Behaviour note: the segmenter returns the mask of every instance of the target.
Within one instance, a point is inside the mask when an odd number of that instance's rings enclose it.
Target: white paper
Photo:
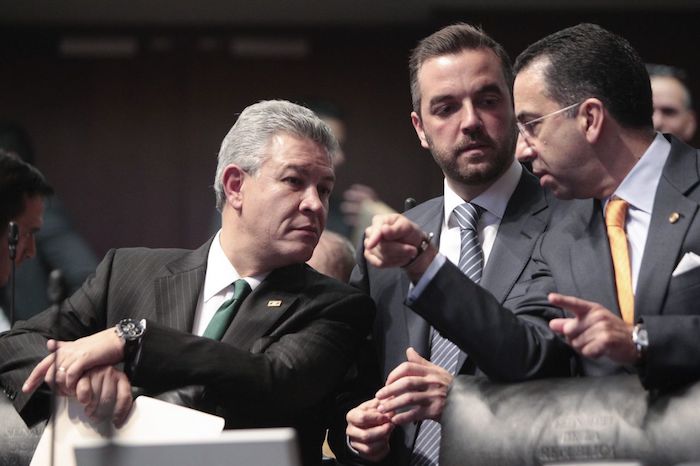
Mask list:
[[[124,425],[118,429],[113,428],[110,419],[95,423],[87,417],[81,404],[75,398],[57,397],[55,449],[56,464],[63,466],[75,466],[74,445],[92,440],[103,440],[109,438],[121,441],[149,441],[153,442],[178,440],[182,441],[218,437],[225,426],[223,418],[144,396],[140,396],[134,400],[131,411]],[[50,458],[52,426],[49,422],[40,440],[31,462],[30,466],[50,466]]]

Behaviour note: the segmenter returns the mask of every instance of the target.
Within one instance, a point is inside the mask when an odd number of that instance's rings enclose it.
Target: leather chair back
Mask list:
[[[668,393],[658,394],[644,390],[636,375],[538,380],[515,384],[498,384],[481,377],[457,376],[450,390],[442,417],[441,466],[471,465],[486,466],[537,466],[549,464],[608,464],[612,461],[629,461],[633,464],[661,466],[700,460],[700,382]]]
[[[30,462],[41,435],[44,429],[44,423],[40,423],[29,430],[8,398],[2,396],[0,399],[0,466],[28,466]]]

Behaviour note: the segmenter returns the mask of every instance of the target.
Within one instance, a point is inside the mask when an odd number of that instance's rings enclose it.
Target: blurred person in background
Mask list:
[[[646,67],[650,77],[653,102],[653,123],[656,131],[673,134],[685,142],[690,142],[694,137],[697,125],[696,116],[692,106],[692,97],[688,85],[687,76],[684,70],[672,66],[655,64],[647,64]]]
[[[15,155],[0,149],[0,286],[6,286],[10,278],[12,265],[9,248],[9,222],[14,222],[18,228],[17,243],[15,247],[15,265],[19,265],[27,259],[31,259],[35,254],[35,234],[41,229],[45,198],[52,194],[52,189],[38,170]],[[0,307],[0,332],[8,330],[10,326],[9,308],[4,305]]]
[[[372,187],[359,183],[354,183],[340,195],[331,195],[330,206],[327,229],[338,233],[349,239],[353,244],[357,244],[361,239],[365,228],[370,225],[373,215],[395,212],[394,210],[381,200],[376,192]],[[341,147],[339,155],[333,162],[336,169],[347,161],[343,148],[347,135],[347,127],[345,117],[340,108],[333,103],[323,100],[308,99],[307,105],[331,128]]]
[[[43,228],[36,234],[36,256],[25,263],[23,267],[17,270],[16,281],[16,316],[18,320],[25,320],[48,307],[50,303],[47,296],[48,276],[53,269],[61,269],[67,293],[73,293],[94,270],[98,262],[97,258],[86,240],[74,229],[61,201],[55,195],[46,203]],[[0,123],[0,149],[14,153],[26,162],[33,165],[35,161],[34,150],[28,133],[17,123],[5,121]],[[0,297],[5,306],[9,302],[8,290],[2,289]]]

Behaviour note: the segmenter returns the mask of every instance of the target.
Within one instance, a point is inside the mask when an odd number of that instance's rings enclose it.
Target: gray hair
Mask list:
[[[249,174],[254,175],[268,156],[265,152],[273,136],[279,133],[285,133],[312,141],[323,147],[331,160],[339,149],[338,143],[330,128],[313,112],[307,108],[284,100],[261,101],[245,108],[222,142],[218,157],[218,161],[214,183],[217,210],[221,211],[226,203],[222,177],[225,167],[234,163]]]

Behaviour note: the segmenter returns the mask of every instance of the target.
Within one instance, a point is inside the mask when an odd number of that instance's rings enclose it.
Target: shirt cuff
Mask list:
[[[409,288],[409,291],[407,301],[409,305],[414,303],[419,298],[423,291],[428,285],[446,261],[446,257],[438,252],[430,264],[417,283]]]
[[[359,451],[352,447],[351,444],[349,437],[349,436],[346,435],[346,445],[349,451],[355,455],[358,456],[360,455]]]

